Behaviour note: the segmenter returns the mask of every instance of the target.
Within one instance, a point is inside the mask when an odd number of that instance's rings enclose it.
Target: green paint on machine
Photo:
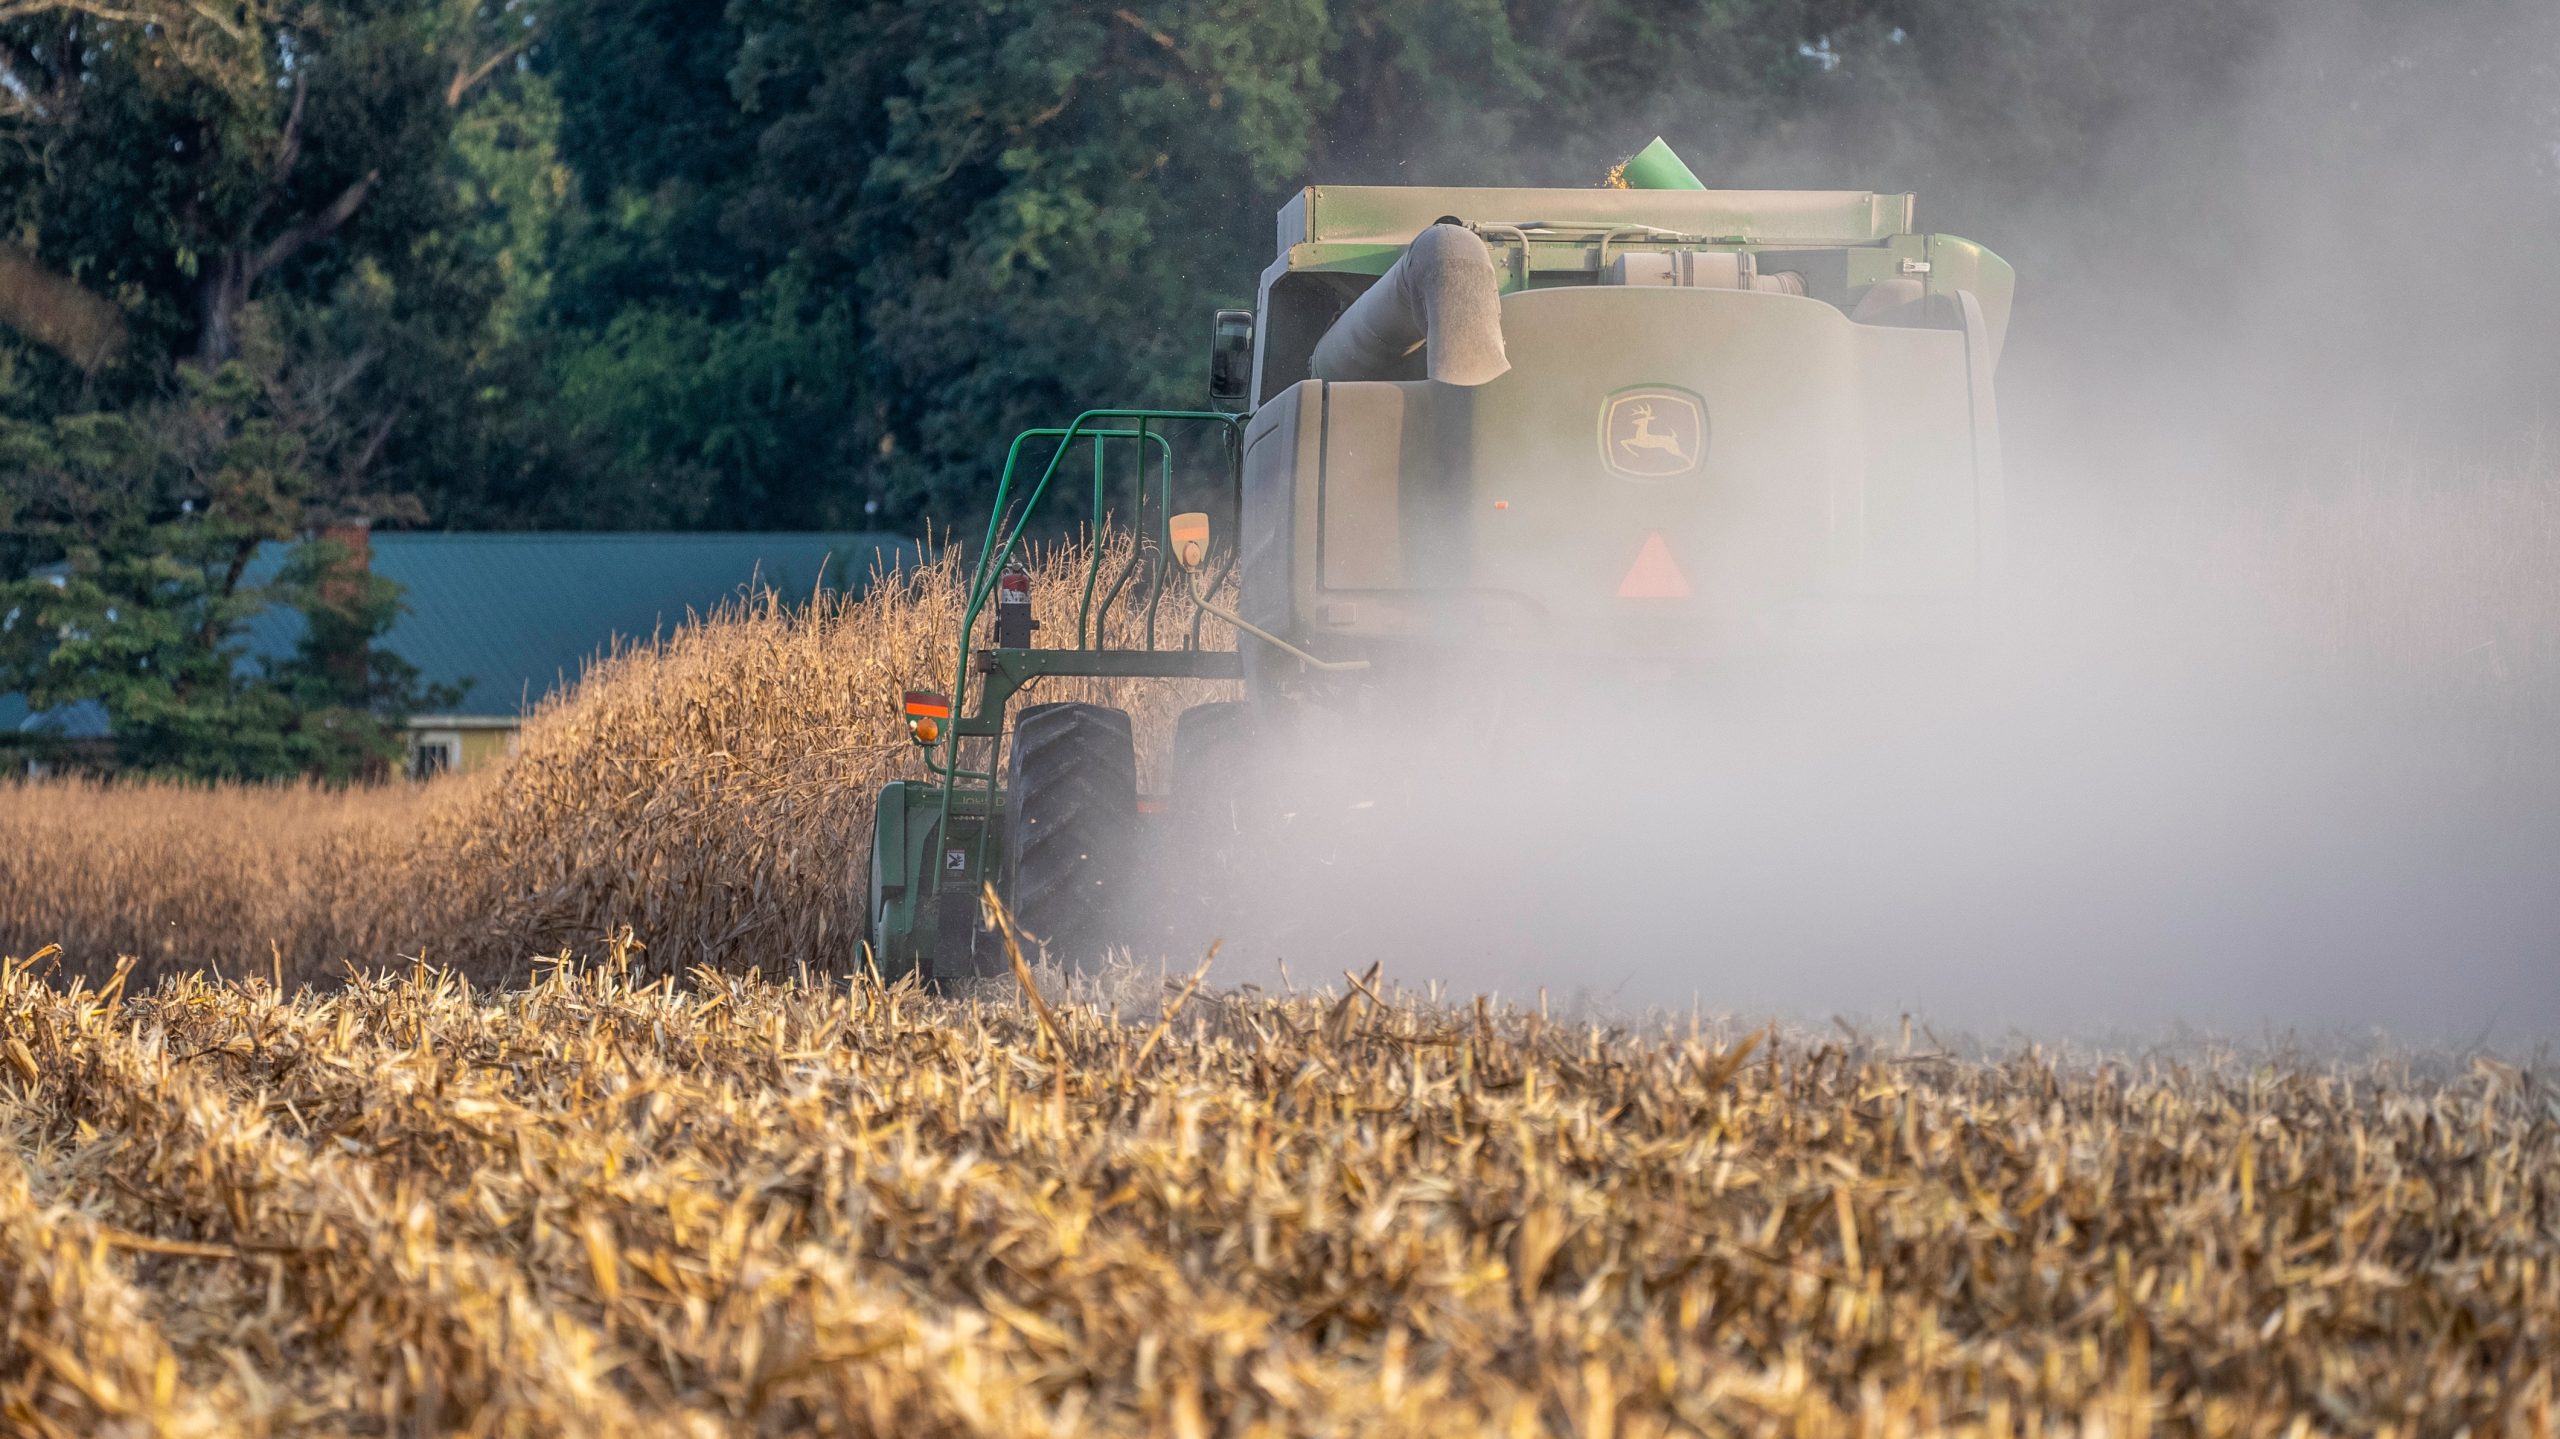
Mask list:
[[[1076,460],[1093,459],[1089,525],[1115,517],[1156,557],[1104,583],[1096,550],[1072,628],[1043,645],[956,646],[948,721],[927,749],[934,777],[885,787],[870,868],[872,944],[883,972],[947,981],[996,969],[999,949],[979,913],[986,885],[1065,963],[1086,963],[1117,944],[1103,899],[1141,895],[1153,882],[1132,856],[1140,831],[1128,716],[1093,704],[1035,705],[1007,718],[1021,687],[1042,676],[1244,680],[1247,700],[1186,711],[1175,745],[1170,819],[1218,808],[1183,790],[1301,712],[1356,705],[1379,687],[1413,683],[1455,647],[1515,647],[1609,664],[1689,665],[1713,658],[1773,616],[1965,607],[1998,566],[2003,498],[1993,378],[2015,283],[2008,265],[1972,241],[1914,233],[1909,194],[1709,190],[1657,139],[1618,172],[1624,187],[1565,190],[1312,186],[1287,201],[1252,316],[1250,382],[1230,412],[1099,409],[1014,441],[973,574],[962,634],[973,636],[1038,507]],[[1218,455],[1206,484],[1235,523],[1197,572],[1172,562],[1176,493],[1199,494],[1202,476],[1175,477],[1177,451]],[[1199,595],[1234,575],[1240,646],[1215,652],[1155,631],[1160,607],[1188,622]],[[1498,314],[1498,338],[1470,332],[1460,382],[1432,378],[1431,315]],[[1150,616],[1143,646],[1105,648],[1102,611]],[[1241,314],[1221,317],[1225,400],[1240,380]],[[1394,297],[1425,290],[1407,346]],[[1431,274],[1397,271],[1430,230]],[[1318,354],[1331,331],[1354,324],[1376,332]]]

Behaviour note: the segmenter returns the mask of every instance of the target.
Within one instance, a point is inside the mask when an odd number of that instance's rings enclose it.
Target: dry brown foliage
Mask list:
[[[958,562],[945,558],[881,580],[859,596],[767,597],[602,659],[569,697],[546,703],[527,725],[516,757],[500,771],[427,785],[351,792],[146,784],[49,784],[0,788],[0,953],[61,944],[72,970],[103,978],[121,955],[137,956],[136,986],[199,968],[320,980],[417,956],[491,983],[516,977],[533,955],[595,952],[599,937],[626,923],[646,937],[650,972],[677,973],[695,964],[848,972],[857,967],[872,800],[887,778],[923,774],[899,707],[905,687],[949,688],[961,602]],[[1179,709],[1233,688],[1201,683],[1043,682],[1029,700],[1092,698],[1130,708],[1145,752],[1161,757]],[[1072,625],[1085,551],[1063,547],[1035,555],[1035,593],[1047,643]],[[1180,644],[1190,605],[1169,598],[1160,611],[1159,642]],[[1113,643],[1140,643],[1141,617],[1114,612]],[[1224,648],[1232,637],[1211,619],[1202,642]],[[1105,583],[1128,551],[1122,542],[1106,553]]]
[[[77,971],[103,977],[121,956],[135,957],[141,981],[210,966],[223,974],[270,973],[280,953],[291,977],[318,973],[317,956],[378,953],[379,937],[413,911],[398,898],[397,883],[415,874],[411,848],[441,812],[444,793],[404,787],[331,791],[317,786],[227,787],[71,781],[0,786],[0,953],[28,954],[45,945],[61,945]]]
[[[1889,1044],[1664,1025],[1628,1030],[1418,1003],[1366,981],[1320,996],[1118,991],[1053,994],[1047,1005],[713,973],[639,983],[611,959],[494,995],[430,969],[282,999],[264,982],[175,981],[140,996],[47,984],[15,964],[0,985],[0,1427],[51,1434],[383,1432],[1422,1434],[2548,1434],[2560,1330],[2560,1131],[2549,1086],[2496,1063],[2168,1061],[1961,1060]]]

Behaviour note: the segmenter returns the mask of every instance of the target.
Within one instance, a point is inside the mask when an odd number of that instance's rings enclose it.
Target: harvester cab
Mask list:
[[[1170,817],[1216,809],[1185,790],[1218,791],[1276,709],[1327,704],[1457,652],[1494,649],[1655,661],[1800,649],[1833,635],[1905,628],[1966,609],[1998,565],[2003,500],[1993,381],[2015,284],[2010,266],[1976,242],[1918,232],[1910,194],[1707,190],[1658,139],[1597,189],[1308,187],[1287,202],[1254,311],[1219,311],[1213,327],[1209,411],[1098,410],[1014,442],[976,566],[946,719],[933,717],[929,780],[892,782],[880,797],[870,881],[871,944],[884,973],[918,969],[937,980],[989,969],[1008,925],[1058,958],[1080,963],[1132,938],[1122,917],[1143,875],[1135,747],[1126,711],[1083,702],[1007,707],[1035,677],[1243,681],[1244,697],[1185,711],[1172,748]],[[1018,555],[1033,513],[1085,451],[1093,463],[1092,532],[1115,522],[1133,537],[1109,567],[1095,547],[1073,619],[1032,635]],[[1216,536],[1207,511],[1176,511],[1175,455],[1181,435],[1207,433],[1225,465]],[[1237,637],[1233,649],[1201,646],[1203,614]]]

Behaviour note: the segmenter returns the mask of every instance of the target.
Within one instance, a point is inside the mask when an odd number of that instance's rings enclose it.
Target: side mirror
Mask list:
[[[1246,310],[1219,310],[1215,314],[1210,372],[1210,395],[1213,407],[1233,414],[1247,410],[1253,360],[1254,314]]]
[[[1207,557],[1210,537],[1210,522],[1207,514],[1200,512],[1187,512],[1173,516],[1168,520],[1167,537],[1177,561],[1187,570],[1197,569]]]

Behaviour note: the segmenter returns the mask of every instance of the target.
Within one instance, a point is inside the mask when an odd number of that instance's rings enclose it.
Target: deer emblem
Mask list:
[[[1677,436],[1653,430],[1654,407],[1650,404],[1631,406],[1626,413],[1634,422],[1634,431],[1616,442],[1631,458],[1648,451],[1662,451],[1681,464],[1687,464],[1690,458]]]
[[[1603,403],[1597,437],[1600,461],[1608,471],[1628,479],[1648,482],[1696,471],[1710,448],[1710,429],[1704,400],[1691,392],[1664,386],[1647,386],[1614,394]]]

